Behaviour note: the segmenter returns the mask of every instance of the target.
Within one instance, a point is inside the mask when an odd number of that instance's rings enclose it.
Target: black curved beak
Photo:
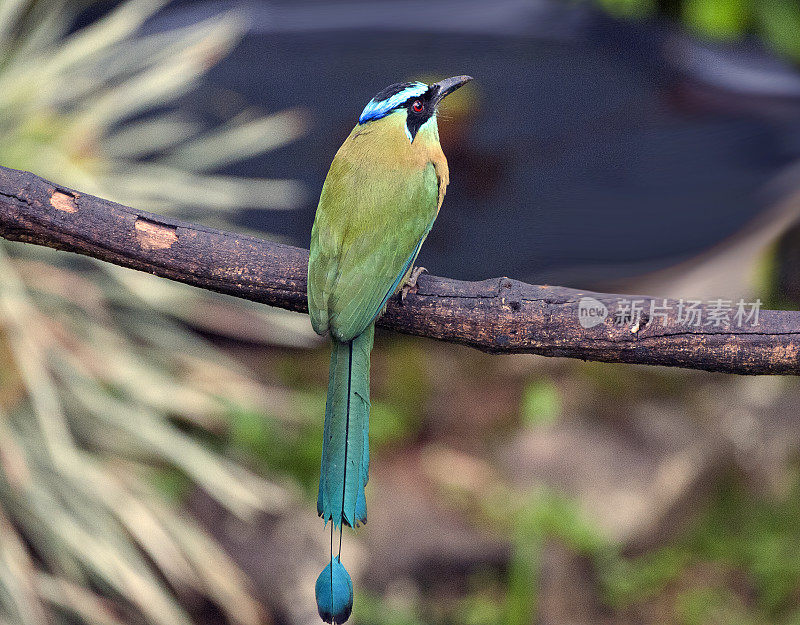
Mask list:
[[[435,105],[439,103],[444,97],[453,92],[465,84],[473,79],[471,76],[465,75],[461,75],[445,79],[441,81],[432,84],[431,87],[439,87],[433,98]]]

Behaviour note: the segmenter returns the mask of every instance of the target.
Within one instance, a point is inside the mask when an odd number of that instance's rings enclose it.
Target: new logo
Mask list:
[[[579,323],[585,329],[589,329],[602,323],[608,317],[608,309],[603,303],[592,297],[584,297],[580,299],[578,309]]]

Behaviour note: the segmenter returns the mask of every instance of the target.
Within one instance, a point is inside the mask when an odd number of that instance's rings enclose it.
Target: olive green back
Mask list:
[[[328,330],[340,341],[348,341],[361,334],[381,311],[387,299],[398,287],[432,225],[438,210],[439,184],[434,165],[404,153],[411,147],[419,151],[433,138],[438,148],[438,137],[417,137],[421,146],[410,146],[402,130],[387,123],[379,133],[355,129],[335,157],[323,187],[312,233],[308,280],[309,311],[314,329],[321,334]],[[390,158],[392,149],[402,157]]]

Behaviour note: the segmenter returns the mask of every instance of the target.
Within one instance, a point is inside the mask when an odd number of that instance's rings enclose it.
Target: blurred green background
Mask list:
[[[800,5],[789,0],[598,0],[598,4],[614,15],[622,17],[643,18],[659,14],[680,20],[694,33],[701,37],[723,40],[738,40],[748,36],[758,36],[777,53],[795,61],[800,61],[800,43],[797,34],[800,29]]]
[[[799,386],[794,379],[760,378],[516,356],[491,356],[448,345],[379,332],[373,357],[369,525],[345,537],[358,587],[353,622],[383,624],[800,624],[800,559]],[[312,583],[326,555],[326,534],[314,511],[329,351],[302,316],[238,301],[105,264],[35,247],[1,242],[0,264],[0,616],[7,623],[315,623]],[[270,221],[297,222],[298,209],[319,193],[282,165],[286,150],[320,127],[337,143],[341,132],[303,107],[272,108],[205,80],[214,67],[244,44],[262,4],[218,3],[135,0],[107,3],[48,0],[0,0],[0,164],[129,205],[222,227],[243,229]],[[594,3],[560,3],[598,19],[598,40],[658,27],[723,52],[754,44],[795,78],[800,60],[800,6],[787,0],[599,0]],[[718,286],[780,306],[794,306],[795,218],[800,202],[800,185],[777,166],[769,172],[782,185],[759,209],[769,226],[747,228],[727,243],[747,262],[741,283],[717,248],[680,270],[622,283],[620,289],[652,288],[654,295],[715,294]],[[468,177],[470,164],[460,157],[471,115],[492,110],[488,94],[477,91],[456,101],[441,123],[444,147],[455,173],[453,211],[459,204],[459,176]],[[379,90],[353,74],[346,88]],[[253,159],[274,164],[269,176],[252,170]],[[722,287],[708,278],[721,274],[731,279]],[[280,96],[293,103],[292,83]],[[332,158],[323,144],[317,158]]]

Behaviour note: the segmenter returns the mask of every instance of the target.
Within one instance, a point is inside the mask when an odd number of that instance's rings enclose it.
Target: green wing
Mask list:
[[[438,197],[438,181],[432,164],[411,174],[395,171],[384,172],[381,176],[368,175],[367,167],[354,167],[344,160],[335,159],[322,190],[312,234],[308,289],[310,314],[315,331],[322,333],[329,329],[338,340],[347,341],[362,333],[384,306],[387,298],[394,292],[413,261],[436,216]]]

